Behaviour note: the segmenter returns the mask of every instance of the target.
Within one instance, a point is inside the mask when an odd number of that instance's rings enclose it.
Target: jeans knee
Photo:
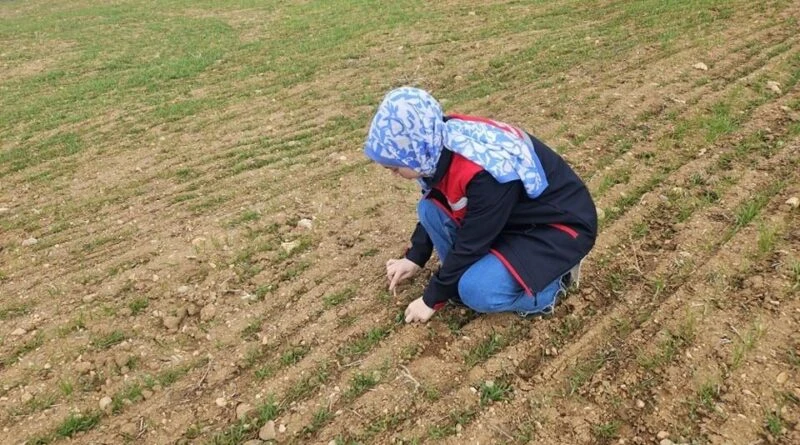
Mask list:
[[[427,228],[432,227],[437,219],[436,213],[440,210],[428,199],[421,199],[417,206],[418,219],[423,226]]]

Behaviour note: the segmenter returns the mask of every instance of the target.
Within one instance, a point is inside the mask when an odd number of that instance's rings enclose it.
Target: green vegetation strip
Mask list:
[[[88,431],[98,425],[104,416],[116,415],[122,412],[128,403],[143,400],[143,391],[147,389],[152,391],[157,385],[163,388],[170,386],[193,369],[204,366],[208,363],[208,359],[202,359],[189,364],[179,366],[162,371],[154,376],[146,375],[141,376],[138,382],[130,383],[112,396],[111,410],[107,414],[94,409],[70,413],[54,430],[49,433],[31,438],[26,443],[44,445],[59,439],[73,437],[76,433]],[[69,392],[73,391],[70,384]]]

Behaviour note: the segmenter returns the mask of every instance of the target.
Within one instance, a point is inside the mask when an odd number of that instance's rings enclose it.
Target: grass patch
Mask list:
[[[586,361],[578,363],[574,367],[567,378],[567,386],[565,395],[569,396],[573,395],[607,362],[615,354],[611,351],[600,351],[593,357]]]
[[[127,339],[127,335],[123,332],[119,330],[115,330],[107,334],[96,338],[90,343],[96,348],[102,350],[107,349]]]
[[[327,381],[330,376],[329,367],[328,363],[320,363],[315,370],[313,370],[305,377],[293,385],[286,393],[284,400],[281,404],[283,406],[295,401],[301,400],[309,395]]]
[[[261,330],[261,325],[263,321],[262,317],[257,317],[253,320],[241,331],[240,336],[243,339],[247,341],[258,340],[258,334]]]
[[[507,340],[501,335],[493,331],[489,336],[480,343],[468,351],[465,357],[465,362],[467,366],[472,367],[477,364],[485,361],[507,345]]]
[[[308,346],[303,345],[299,345],[291,348],[287,351],[282,354],[280,360],[281,365],[285,367],[295,364],[305,357],[310,350]]]
[[[737,332],[737,340],[734,345],[730,364],[733,369],[738,368],[743,362],[748,352],[754,348],[757,342],[765,333],[765,328],[759,321],[755,321],[750,329],[743,335]]]
[[[93,411],[86,413],[71,413],[56,429],[55,434],[60,437],[64,438],[71,437],[77,433],[87,431],[95,427],[99,422],[102,415],[98,412]]]
[[[78,332],[86,329],[85,319],[83,313],[80,313],[76,318],[63,325],[58,328],[58,336],[62,338],[68,335],[73,332]]]
[[[496,402],[508,400],[512,391],[511,385],[503,380],[498,380],[497,382],[493,381],[486,381],[481,384],[479,388],[480,400],[480,406],[484,406]]]
[[[651,354],[640,354],[637,358],[638,364],[648,371],[653,371],[671,362],[679,351],[686,348],[694,342],[696,331],[696,318],[690,313],[682,322],[676,331],[666,330],[663,338],[659,341],[657,350]]]
[[[38,331],[35,336],[16,349],[10,354],[1,358],[0,361],[4,366],[8,366],[14,363],[22,356],[40,347],[44,342],[44,332]]]
[[[383,339],[388,336],[391,331],[391,329],[387,327],[375,327],[366,333],[358,337],[353,341],[341,347],[337,353],[337,355],[345,359],[352,360],[361,356],[370,350]]]
[[[6,320],[20,316],[26,315],[30,313],[32,309],[32,305],[25,303],[20,303],[16,304],[11,304],[7,305],[0,309],[0,320]]]
[[[771,411],[766,414],[765,427],[767,431],[772,437],[776,438],[781,436],[784,432],[784,421],[779,413]]]
[[[606,443],[613,439],[617,438],[619,434],[619,428],[621,423],[615,420],[610,422],[600,424],[592,425],[592,432],[594,436],[598,441],[602,443]]]
[[[370,389],[377,385],[380,380],[380,374],[377,372],[373,372],[368,374],[357,373],[351,378],[350,387],[344,394],[344,399],[348,401],[353,400]]]
[[[325,309],[337,306],[352,298],[356,293],[355,289],[351,288],[346,288],[342,290],[329,295],[323,296],[323,305]]]
[[[321,428],[333,417],[333,413],[326,407],[322,407],[316,411],[313,417],[311,424],[303,428],[302,432],[307,435],[310,435],[317,431]]]
[[[137,315],[146,309],[149,305],[149,301],[147,297],[139,297],[130,302],[128,305],[131,311],[132,315]]]

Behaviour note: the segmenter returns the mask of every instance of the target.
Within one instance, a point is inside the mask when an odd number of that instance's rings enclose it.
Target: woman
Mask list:
[[[442,265],[424,290],[423,296],[410,303],[405,312],[405,322],[425,322],[448,301],[460,302],[482,313],[512,311],[524,316],[552,311],[558,297],[573,279],[581,260],[593,247],[597,231],[596,209],[586,186],[559,155],[532,136],[514,127],[488,119],[461,115],[444,116],[441,106],[430,94],[420,89],[405,87],[387,93],[372,122],[365,146],[365,155],[402,178],[419,181],[423,195],[418,205],[419,220],[404,258],[389,260],[386,265],[390,291],[422,268],[436,249]]]

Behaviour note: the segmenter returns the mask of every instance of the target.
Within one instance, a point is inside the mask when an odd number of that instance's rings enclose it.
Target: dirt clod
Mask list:
[[[782,93],[779,82],[773,81],[767,81],[767,88],[768,88],[776,94],[780,95]]]
[[[78,362],[75,366],[75,370],[80,374],[86,374],[90,372],[93,368],[93,365],[89,362]]]
[[[26,334],[26,330],[22,328],[17,328],[10,334],[13,336],[21,336]]]
[[[110,407],[112,403],[112,399],[110,397],[106,396],[102,398],[101,398],[99,402],[99,406],[100,410],[105,411],[110,410]]]
[[[253,407],[250,405],[246,403],[240,403],[236,408],[236,417],[238,420],[242,420],[246,418],[249,414],[253,412]]]
[[[25,247],[34,245],[38,243],[38,239],[32,237],[22,241],[22,246]]]
[[[661,440],[664,439],[668,438],[670,435],[670,433],[662,430],[663,431],[658,432],[657,435],[657,439]]]
[[[299,241],[291,241],[289,242],[285,242],[281,243],[281,247],[287,254],[290,253],[296,249],[299,245]]]
[[[136,424],[132,422],[129,422],[121,425],[119,432],[123,435],[129,437],[134,437],[138,434],[139,430]]]
[[[699,70],[703,71],[707,71],[708,70],[708,66],[705,63],[701,62],[696,62],[692,67]]]
[[[170,331],[177,331],[180,325],[181,320],[182,319],[176,316],[167,316],[163,318],[163,325]]]
[[[783,384],[788,380],[788,375],[786,371],[779,373],[776,379],[776,381],[777,383],[782,385]]]
[[[264,426],[259,430],[259,438],[266,441],[269,440],[273,440],[276,438],[276,434],[275,425],[274,421],[270,420],[271,421],[266,422]]]
[[[800,206],[800,198],[799,198],[795,196],[790,198],[786,201],[786,204],[795,209],[799,208]]]
[[[209,304],[205,306],[204,306],[200,312],[200,315],[201,321],[208,321],[214,318],[216,314],[216,309],[214,305],[210,304]]]

